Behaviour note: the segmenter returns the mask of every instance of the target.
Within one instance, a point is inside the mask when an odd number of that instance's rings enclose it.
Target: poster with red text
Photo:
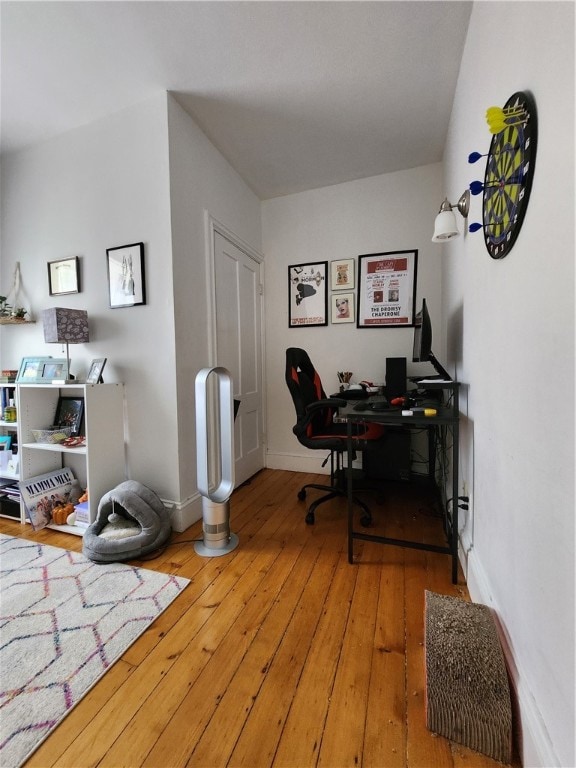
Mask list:
[[[413,325],[416,284],[417,260],[418,251],[414,250],[364,255],[359,257],[359,285],[357,327],[404,327]]]

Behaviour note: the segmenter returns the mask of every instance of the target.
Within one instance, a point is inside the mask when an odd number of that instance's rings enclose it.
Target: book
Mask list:
[[[23,502],[24,502],[27,514],[34,529],[37,530],[47,526],[52,521],[52,510],[56,507],[68,503],[75,478],[72,472],[68,467],[60,469],[19,482],[19,486]]]
[[[87,500],[86,502],[81,502],[75,505],[75,526],[87,528],[90,524],[90,520],[89,503]]]

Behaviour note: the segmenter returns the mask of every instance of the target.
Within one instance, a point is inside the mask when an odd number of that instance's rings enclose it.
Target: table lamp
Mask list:
[[[73,381],[74,377],[70,372],[69,344],[84,343],[89,341],[89,331],[87,311],[64,308],[51,308],[42,311],[42,318],[45,342],[66,344],[66,357],[68,365],[68,378]]]

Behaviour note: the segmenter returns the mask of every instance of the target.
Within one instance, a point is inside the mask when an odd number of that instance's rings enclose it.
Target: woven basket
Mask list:
[[[51,428],[37,429],[31,429],[35,441],[39,443],[43,443],[58,444],[63,442],[66,438],[71,436],[72,432],[72,427],[49,427]]]

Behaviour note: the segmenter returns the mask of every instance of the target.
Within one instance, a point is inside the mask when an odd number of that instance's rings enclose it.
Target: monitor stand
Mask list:
[[[435,356],[431,350],[429,356],[429,360],[439,375],[440,378],[444,380],[451,381],[453,380],[453,378],[440,363]]]

